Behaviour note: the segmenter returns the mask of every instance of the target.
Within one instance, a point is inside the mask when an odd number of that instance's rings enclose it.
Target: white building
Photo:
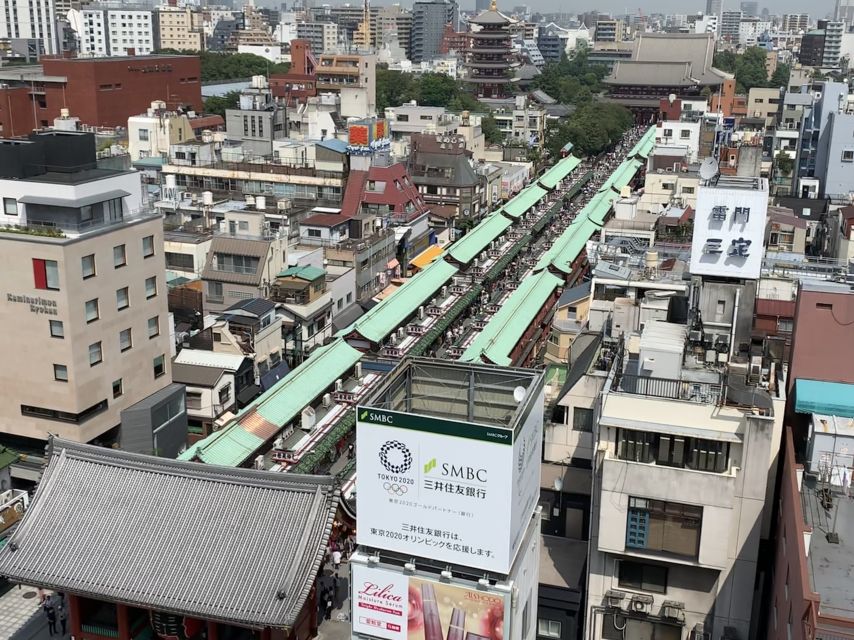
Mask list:
[[[111,7],[92,5],[81,10],[81,30],[78,34],[81,55],[100,56],[150,55],[155,49],[155,40],[154,17],[152,10],[129,5],[120,7]]]
[[[753,18],[744,18],[739,22],[738,41],[740,45],[747,47],[756,45],[760,37],[771,30],[771,25],[770,21],[766,21]]]
[[[680,121],[666,121],[659,124],[656,130],[656,145],[675,146],[686,147],[686,157],[690,163],[694,163],[698,160],[700,136],[700,122]]]
[[[50,55],[59,53],[55,9],[55,3],[50,0],[2,0],[3,10],[0,14],[0,39],[29,39],[39,41],[42,53]]]
[[[128,122],[128,149],[132,163],[142,158],[156,157],[167,158],[171,145],[183,143],[195,139],[194,132],[188,114],[171,111],[167,111],[165,101],[153,101],[150,107],[145,114],[129,117]]]

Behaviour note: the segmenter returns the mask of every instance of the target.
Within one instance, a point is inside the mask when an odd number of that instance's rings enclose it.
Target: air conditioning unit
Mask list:
[[[682,620],[684,616],[684,603],[675,601],[664,601],[662,605],[661,616],[664,618],[672,620]]]
[[[606,591],[605,598],[605,602],[607,607],[612,608],[620,608],[622,601],[626,598],[626,593],[621,591],[611,589],[611,590]]]
[[[705,361],[708,362],[712,363],[716,362],[717,358],[717,351],[713,349],[706,350]]]
[[[700,342],[702,339],[702,331],[698,330],[690,330],[689,333],[689,340],[692,342]]]
[[[762,366],[762,356],[752,356],[750,362],[749,377],[757,379],[761,378]]]
[[[718,352],[717,362],[720,364],[724,364],[728,362],[729,353],[725,352],[720,352],[719,354]]]
[[[423,320],[425,317],[425,308],[423,305],[418,308],[418,316],[419,320]]]
[[[265,465],[264,456],[262,455],[258,455],[255,459],[254,464],[254,468],[257,470],[263,470],[265,469]]]
[[[316,419],[316,414],[314,409],[310,405],[302,410],[301,417],[301,428],[304,430],[310,430],[314,427]]]
[[[335,391],[340,393],[343,389],[343,383],[342,379],[339,379],[335,380]]]
[[[629,602],[627,610],[636,614],[648,614],[654,601],[654,597],[644,594],[633,594]]]
[[[400,327],[397,331],[397,335],[398,341],[402,341],[405,337],[406,333],[406,329],[404,327]]]
[[[331,394],[327,393],[323,395],[322,400],[322,405],[323,407],[328,409],[332,404],[332,398]]]
[[[361,362],[357,362],[354,367],[354,377],[360,380],[361,381],[363,374],[362,364]]]

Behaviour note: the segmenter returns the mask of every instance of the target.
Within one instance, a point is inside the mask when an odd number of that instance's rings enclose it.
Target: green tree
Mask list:
[[[728,50],[718,52],[714,55],[713,66],[719,70],[734,74],[736,70],[738,56],[734,51]]]
[[[581,155],[596,155],[607,149],[619,140],[623,133],[633,125],[633,118],[630,112],[622,106],[602,101],[593,101],[588,104],[580,106],[567,118],[555,123],[551,122],[546,133],[546,147],[553,158],[558,156],[562,147],[568,142],[573,142],[575,152]]]
[[[188,55],[196,55],[200,57],[201,73],[201,81],[206,82],[243,79],[256,75],[265,75],[285,73],[289,70],[290,65],[286,63],[272,63],[263,57],[252,54],[245,53],[197,52],[177,51],[169,49],[161,49],[156,53]]]
[[[745,92],[755,87],[764,87],[768,85],[768,77],[766,65],[767,52],[763,49],[758,47],[750,47],[743,52],[736,62],[736,69],[735,74],[740,90]]]
[[[790,64],[778,64],[769,82],[769,86],[773,88],[782,87],[788,87],[791,70]]]
[[[541,71],[541,75],[534,80],[534,86],[542,90],[563,104],[574,105],[586,104],[592,100],[594,95],[603,91],[602,81],[607,74],[607,69],[602,65],[591,64],[588,59],[586,49],[581,49],[571,59],[564,54],[559,62],[547,64]]]
[[[794,160],[781,149],[775,157],[775,165],[778,172],[783,176],[790,176],[794,168]]]
[[[492,144],[496,144],[500,143],[504,140],[504,136],[499,128],[495,119],[491,114],[484,116],[481,120],[481,128],[487,143]]]
[[[225,118],[225,113],[226,109],[235,108],[238,104],[240,93],[239,91],[231,91],[222,96],[211,96],[204,100],[204,112],[219,115]]]

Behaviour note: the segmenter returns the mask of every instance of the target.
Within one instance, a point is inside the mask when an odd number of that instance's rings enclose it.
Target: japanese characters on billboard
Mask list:
[[[543,397],[541,392],[515,430],[364,407],[357,409],[357,474],[358,544],[508,574],[539,495],[539,466],[541,457]]]
[[[390,640],[504,640],[505,617],[509,614],[509,594],[466,587],[353,563],[351,567],[352,575],[352,632]]]

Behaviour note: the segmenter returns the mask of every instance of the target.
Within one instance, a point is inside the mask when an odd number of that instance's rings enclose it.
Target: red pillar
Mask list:
[[[68,606],[69,624],[70,632],[73,637],[81,637],[82,633],[81,622],[81,610],[79,598],[76,595],[66,594],[66,598],[68,599]]]
[[[129,618],[127,606],[121,604],[117,604],[117,623],[119,638],[119,640],[131,640],[131,634],[129,624]]]
[[[218,640],[218,626],[215,621],[207,620],[207,636],[208,640]]]

